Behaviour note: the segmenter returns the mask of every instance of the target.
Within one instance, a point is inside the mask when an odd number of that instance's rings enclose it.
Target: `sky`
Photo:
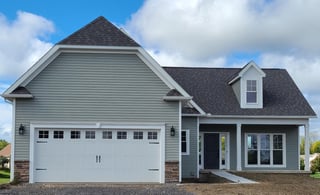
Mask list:
[[[283,68],[287,70],[315,111],[320,116],[320,62],[320,30],[319,13],[320,1],[316,0],[292,0],[288,1],[278,0],[173,0],[100,0],[80,1],[70,0],[61,2],[52,0],[0,0],[0,94],[6,89],[55,44],[99,16],[103,16],[120,28],[124,29],[158,61],[160,65],[167,66],[225,67],[235,67],[240,68],[253,59],[262,68]],[[0,99],[0,139],[11,141],[12,108],[10,104]],[[320,138],[320,119],[310,119],[310,126],[312,139]]]

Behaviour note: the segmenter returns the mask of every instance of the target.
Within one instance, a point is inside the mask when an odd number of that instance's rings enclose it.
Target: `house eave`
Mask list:
[[[296,115],[298,116],[292,115],[294,116],[289,116],[271,115],[217,115],[205,114],[207,115],[202,115],[202,117],[207,118],[231,118],[235,119],[244,118],[261,119],[304,119],[317,118],[317,116],[308,115],[300,116]]]
[[[164,96],[163,99],[165,101],[188,101],[192,99],[194,97],[188,96],[190,97],[178,96]]]
[[[33,98],[34,96],[30,94],[2,94],[2,97],[6,99],[19,98]]]

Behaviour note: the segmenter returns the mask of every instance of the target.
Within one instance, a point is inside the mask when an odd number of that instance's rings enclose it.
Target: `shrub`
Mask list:
[[[315,159],[311,161],[311,165],[310,169],[312,173],[312,174],[316,174],[315,173],[320,171],[320,155],[318,155]]]
[[[304,170],[305,166],[304,159],[302,158],[300,158],[300,170]]]

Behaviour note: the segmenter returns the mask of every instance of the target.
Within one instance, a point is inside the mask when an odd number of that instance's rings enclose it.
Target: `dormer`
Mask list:
[[[263,108],[263,79],[266,75],[261,68],[258,67],[255,63],[256,62],[251,61],[240,70],[235,76],[228,84],[231,85],[240,105],[241,108],[248,109],[254,109]]]

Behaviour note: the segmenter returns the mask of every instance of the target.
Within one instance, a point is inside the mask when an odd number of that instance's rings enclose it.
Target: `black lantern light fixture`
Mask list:
[[[19,131],[19,135],[24,135],[25,129],[23,125],[21,124],[20,123]]]
[[[172,126],[170,130],[170,134],[171,136],[175,136],[175,128]]]

